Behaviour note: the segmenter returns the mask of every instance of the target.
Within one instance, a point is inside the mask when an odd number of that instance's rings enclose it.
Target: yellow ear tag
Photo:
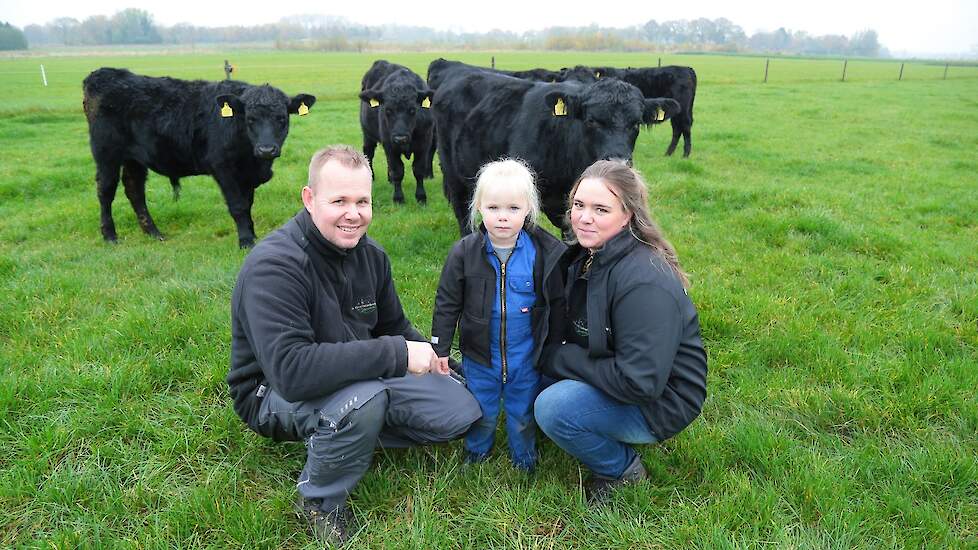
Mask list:
[[[566,106],[562,98],[558,98],[555,104],[554,109],[554,116],[566,116],[567,114]]]
[[[374,99],[370,99],[369,104],[371,108],[379,107],[380,103],[378,100]]]
[[[599,72],[595,72],[595,77],[596,79],[600,79],[601,75],[601,73]]]
[[[657,112],[656,119],[658,121],[663,121],[665,118],[665,113],[662,108],[657,108]]]
[[[303,103],[305,102],[300,102],[300,105],[297,110],[297,114],[300,116],[304,116],[308,114],[309,112],[309,108]]]
[[[422,107],[427,109],[431,107],[431,102],[430,97],[425,97],[421,104]]]
[[[221,109],[221,116],[225,118],[232,117],[233,115],[233,111],[231,107],[229,106],[227,102],[224,102],[223,106]]]

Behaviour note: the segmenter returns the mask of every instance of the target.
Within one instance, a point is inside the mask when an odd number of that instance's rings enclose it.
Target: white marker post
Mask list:
[[[40,67],[43,83],[46,88],[48,84],[46,77],[45,70],[43,64]]]

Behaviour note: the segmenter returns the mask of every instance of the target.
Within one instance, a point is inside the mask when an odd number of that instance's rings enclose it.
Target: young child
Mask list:
[[[511,461],[516,468],[532,473],[536,465],[534,401],[540,390],[540,375],[535,366],[548,335],[556,335],[558,322],[551,320],[550,309],[564,307],[563,285],[557,264],[566,247],[562,242],[536,225],[540,207],[533,174],[521,160],[505,159],[486,164],[480,170],[470,209],[470,226],[473,232],[456,242],[446,260],[438,286],[432,324],[432,344],[438,356],[440,370],[447,371],[448,359],[457,325],[463,372],[469,389],[480,403],[484,417],[469,430],[465,438],[466,463],[479,463],[488,458],[493,445],[501,400],[506,414],[506,423]]]

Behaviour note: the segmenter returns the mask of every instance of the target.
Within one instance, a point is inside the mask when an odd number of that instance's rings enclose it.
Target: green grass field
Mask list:
[[[737,548],[978,547],[978,68],[934,65],[908,64],[899,83],[897,62],[849,61],[847,82],[841,83],[841,61],[774,59],[765,85],[763,57],[663,56],[663,64],[690,64],[699,74],[691,159],[665,158],[668,126],[643,131],[636,149],[636,165],[649,179],[653,210],[688,270],[710,358],[709,395],[702,415],[688,430],[664,444],[640,448],[652,482],[620,491],[612,505],[596,511],[583,505],[578,464],[550,443],[542,443],[540,472],[530,480],[514,473],[502,452],[482,468],[460,469],[461,443],[430,449],[381,452],[351,501],[364,527],[352,548]],[[361,144],[356,93],[361,75],[378,56],[402,63],[423,74],[429,61],[441,55],[487,66],[490,54],[329,54],[237,51],[211,54],[0,58],[0,448],[0,548],[310,548],[314,545],[291,510],[295,477],[305,458],[302,444],[274,444],[249,432],[233,413],[223,380],[229,364],[229,296],[244,255],[218,189],[210,177],[185,178],[183,198],[173,202],[167,179],[151,174],[147,192],[150,210],[168,240],[161,243],[142,234],[121,189],[114,208],[120,243],[103,244],[85,119],[81,111],[81,79],[98,66],[122,66],[143,74],[218,79],[229,56],[240,79],[319,97],[309,117],[295,118],[274,178],[258,190],[253,217],[260,238],[297,212],[308,157],[325,143]],[[406,312],[422,331],[427,331],[440,264],[457,234],[436,167],[426,208],[412,203],[413,181],[406,182],[407,205],[396,207],[382,175],[375,184],[375,221],[369,233],[388,249]],[[578,64],[655,65],[658,55],[497,52],[497,67],[509,69]],[[41,62],[51,85],[41,86]],[[387,173],[382,154],[376,172]]]

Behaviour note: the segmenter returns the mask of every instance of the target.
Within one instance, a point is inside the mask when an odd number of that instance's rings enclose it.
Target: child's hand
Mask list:
[[[449,374],[450,370],[448,357],[436,357],[434,364],[435,369],[434,370],[440,374],[445,375]]]

